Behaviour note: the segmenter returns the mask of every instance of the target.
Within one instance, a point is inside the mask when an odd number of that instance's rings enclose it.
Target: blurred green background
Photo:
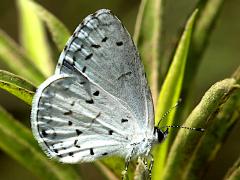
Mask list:
[[[199,70],[195,87],[193,90],[195,95],[195,103],[197,103],[207,89],[214,83],[230,76],[240,63],[240,13],[240,0],[227,0],[224,5],[221,13],[210,41],[209,47],[205,53]],[[94,12],[99,9],[104,8],[110,9],[123,23],[132,35],[133,34],[136,17],[140,2],[139,0],[101,0],[103,1],[95,0],[70,0],[66,1],[52,0],[50,1],[42,0],[37,2],[42,5],[47,9],[54,14],[73,32],[76,27],[82,20],[87,15]],[[166,0],[166,11],[164,15],[164,57],[168,58],[177,41],[178,35],[185,23],[187,18],[192,11],[197,1],[195,0],[183,0],[179,1],[173,0]],[[221,178],[239,155],[240,149],[239,136],[240,126],[238,125],[234,130],[215,160],[209,169],[207,179],[221,179]],[[15,1],[0,0],[0,28],[6,32],[15,40],[19,42],[18,37],[19,27],[18,14]],[[0,149],[0,167],[1,179],[36,179],[32,174],[6,155]],[[1,90],[0,91],[0,103],[11,113],[17,118],[30,127],[29,117],[31,108],[13,96]],[[57,61],[59,55],[54,45],[52,54],[53,60]],[[84,171],[90,171],[93,167],[89,165],[85,165]],[[1,64],[0,62],[0,69],[5,69]],[[89,173],[89,178],[91,178],[92,173]],[[51,46],[51,39],[49,41]]]

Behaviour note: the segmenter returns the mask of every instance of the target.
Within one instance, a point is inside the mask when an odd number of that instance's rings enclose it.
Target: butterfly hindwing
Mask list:
[[[129,34],[117,17],[116,17],[108,10],[103,9],[85,18],[83,22],[78,26],[73,35],[69,40],[65,48],[61,54],[56,71],[57,74],[61,73],[68,74],[76,74],[76,70],[81,73],[109,93],[125,102],[134,115],[137,117],[137,123],[145,129],[152,131],[154,123],[153,120],[153,107],[151,94],[146,79],[143,67],[140,60],[139,55],[133,42]]]
[[[55,75],[51,77],[40,86],[34,98],[32,114],[32,128],[35,136],[41,146],[49,156],[57,159],[63,162],[70,163],[91,161],[104,156],[116,154],[124,156],[128,153],[127,145],[134,129],[138,129],[138,127],[134,127],[135,117],[132,116],[130,111],[126,108],[124,103],[114,97],[97,85],[89,81],[86,77],[80,75],[76,76],[60,75]]]

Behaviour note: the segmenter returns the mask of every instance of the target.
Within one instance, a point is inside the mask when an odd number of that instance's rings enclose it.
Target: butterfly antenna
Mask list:
[[[181,128],[191,130],[202,132],[203,132],[206,130],[202,128],[195,128],[182,126],[174,125],[170,125],[168,126],[164,126],[160,128]]]
[[[164,114],[159,121],[157,126],[158,128],[162,120],[164,120],[169,113],[181,103],[182,99],[181,98],[176,102],[177,103],[173,106],[166,112]]]

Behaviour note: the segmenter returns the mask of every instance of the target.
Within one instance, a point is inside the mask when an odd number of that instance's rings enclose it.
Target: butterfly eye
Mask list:
[[[160,143],[164,140],[165,136],[165,134],[159,129],[157,129],[157,134],[158,142]]]

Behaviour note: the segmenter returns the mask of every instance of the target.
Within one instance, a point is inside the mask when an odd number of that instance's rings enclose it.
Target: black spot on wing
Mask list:
[[[73,60],[74,65],[76,61],[77,60],[75,56],[73,56],[72,58]]]
[[[121,119],[121,123],[123,123],[128,122],[128,119]]]
[[[86,66],[84,66],[82,70],[82,71],[84,74],[86,70]]]
[[[112,130],[110,130],[108,131],[109,135],[112,135],[114,131]]]
[[[48,136],[48,132],[47,134],[46,130],[42,130],[41,133],[43,136],[43,137],[47,137]]]
[[[94,103],[93,99],[89,100],[84,101],[89,104],[93,104]]]
[[[76,129],[76,131],[77,135],[83,134],[81,133],[83,132],[78,129]]]
[[[44,138],[45,137],[55,138],[57,135],[54,129],[52,128],[45,128],[41,130],[41,134]]]
[[[79,148],[81,147],[77,144],[78,140],[75,140],[74,142],[74,146],[78,148]]]
[[[90,155],[94,155],[93,148],[90,148]]]
[[[123,42],[121,41],[117,42],[116,43],[117,46],[122,46],[123,44]]]
[[[94,96],[98,96],[99,95],[99,91],[98,90],[93,93]]]
[[[101,155],[104,156],[108,155],[108,153],[106,152]]]
[[[66,112],[64,112],[64,115],[71,115],[72,113],[72,111],[70,110]]]
[[[106,42],[108,38],[106,37],[105,36],[102,40],[102,42]]]
[[[94,55],[91,53],[85,57],[85,60],[88,60]]]
[[[101,46],[96,44],[92,44],[91,47],[96,48],[100,48]]]
[[[73,124],[72,121],[68,121],[68,125],[71,126]]]

